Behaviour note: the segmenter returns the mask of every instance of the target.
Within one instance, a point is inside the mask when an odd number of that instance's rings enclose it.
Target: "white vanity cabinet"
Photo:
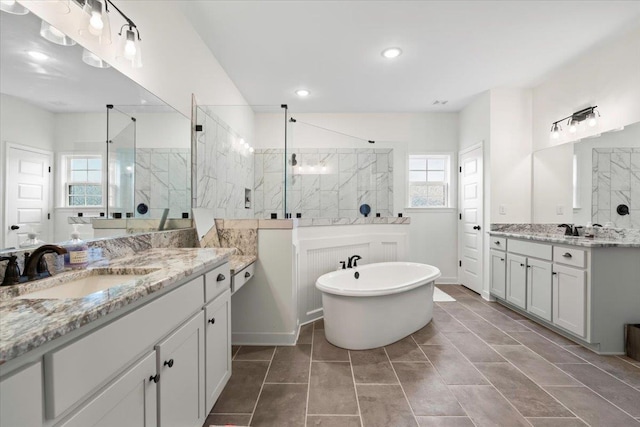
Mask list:
[[[528,311],[548,321],[552,321],[552,263],[550,262],[533,258],[527,258],[527,311]]]
[[[206,377],[205,385],[206,407],[208,413],[211,410],[231,375],[231,324],[230,320],[231,308],[231,292],[227,290],[204,308],[205,320],[206,324],[205,329],[205,343],[207,356],[205,369]]]
[[[553,267],[553,323],[581,337],[586,337],[587,331],[587,289],[586,271],[556,264]]]
[[[526,278],[526,261],[527,263],[526,257],[509,253],[506,254],[507,263],[507,273],[506,296],[506,300],[525,310],[526,308],[526,293],[527,289]]]
[[[38,362],[16,372],[0,381],[0,426],[37,426],[42,424],[44,411],[43,404],[43,391],[42,364]]]
[[[157,385],[155,381],[156,363],[156,353],[152,352],[142,359],[83,407],[62,423],[59,427],[85,427],[89,426],[100,427],[125,426],[148,427],[157,427]]]
[[[584,345],[602,354],[624,354],[624,325],[640,323],[640,247],[616,247],[611,245],[588,247],[575,245],[537,241],[508,237],[503,241],[491,235],[490,294],[508,306]],[[502,278],[506,271],[505,288],[502,287]],[[506,260],[506,269],[502,261]]]
[[[157,369],[161,379],[158,384],[159,408],[159,427],[170,427],[174,426],[189,427],[201,427],[204,422],[205,412],[204,385],[204,359],[205,355],[204,346],[204,313],[200,311],[181,327],[156,346],[157,360]],[[227,343],[221,343],[225,348]]]
[[[490,241],[490,290],[491,294],[503,299],[506,298],[506,238],[492,237]]]
[[[231,375],[231,339],[230,278],[228,262],[213,269],[184,279],[169,290],[136,302],[110,318],[101,319],[84,331],[69,337],[61,337],[37,354],[31,353],[23,361],[19,358],[9,362],[14,366],[8,371],[5,364],[0,371],[0,427],[52,427],[123,426],[200,427]],[[206,322],[214,317],[216,322]]]

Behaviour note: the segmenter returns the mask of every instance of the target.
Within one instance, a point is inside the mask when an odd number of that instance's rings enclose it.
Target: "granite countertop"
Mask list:
[[[229,262],[230,266],[231,274],[234,275],[255,262],[257,260],[257,256],[253,255],[231,255],[229,258]]]
[[[0,365],[10,360],[118,310],[149,295],[173,285],[180,280],[218,265],[229,259],[235,249],[205,248],[164,248],[152,249],[118,259],[97,261],[86,270],[81,270],[61,273],[49,278],[20,285],[0,288]],[[70,277],[85,277],[88,269],[117,269],[118,274],[142,274],[152,271],[140,279],[130,280],[121,285],[97,292],[83,298],[65,299],[18,299],[14,297],[40,289],[48,288],[63,281]]]
[[[634,239],[622,240],[618,240],[598,238],[591,238],[567,236],[548,233],[521,233],[511,232],[489,231],[490,236],[514,238],[536,241],[569,245],[591,248],[598,247],[640,248],[640,240]]]
[[[381,224],[410,224],[410,217],[359,217],[357,218],[297,218],[293,219],[295,227],[328,226],[343,225]]]

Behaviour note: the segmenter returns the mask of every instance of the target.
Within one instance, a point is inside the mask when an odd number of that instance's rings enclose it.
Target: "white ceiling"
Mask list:
[[[0,92],[23,99],[48,111],[56,113],[69,112],[105,112],[106,104],[144,106],[143,112],[176,111],[167,106],[159,99],[113,68],[105,69],[97,69],[82,62],[82,49],[79,45],[71,46],[60,46],[46,40],[39,35],[41,20],[31,13],[23,16],[0,12]],[[44,53],[51,58],[41,63],[29,57],[26,52],[31,50]],[[135,111],[130,108],[126,111],[130,113]]]
[[[397,112],[458,111],[475,95],[493,87],[534,87],[550,72],[618,34],[640,24],[640,1],[264,1],[181,1],[184,13],[251,105],[289,103],[292,110],[300,112]],[[383,48],[400,46],[405,53],[391,62],[380,55]],[[311,90],[311,96],[302,100],[293,94],[295,90],[303,87]],[[433,105],[434,100],[449,100],[446,105]]]

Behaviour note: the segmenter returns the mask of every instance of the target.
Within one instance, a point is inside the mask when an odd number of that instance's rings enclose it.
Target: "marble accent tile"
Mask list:
[[[637,149],[632,152],[630,160],[630,166],[632,171],[640,171],[640,151],[636,151]]]
[[[339,173],[345,173],[354,174],[357,169],[357,155],[354,153],[343,154],[338,154],[339,162]]]
[[[339,185],[339,173],[333,173],[331,174],[324,174],[320,175],[320,191],[338,191]]]

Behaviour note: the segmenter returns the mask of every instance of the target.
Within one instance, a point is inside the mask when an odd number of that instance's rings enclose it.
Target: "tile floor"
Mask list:
[[[569,427],[590,425],[608,427],[640,425],[640,363],[621,356],[599,356],[497,304],[484,301],[476,294],[462,286],[441,286],[458,301],[435,303],[433,322],[413,335],[386,347],[364,351],[349,351],[335,347],[325,340],[322,320],[302,328],[296,347],[234,347],[233,375],[204,425],[307,427],[501,426]]]

